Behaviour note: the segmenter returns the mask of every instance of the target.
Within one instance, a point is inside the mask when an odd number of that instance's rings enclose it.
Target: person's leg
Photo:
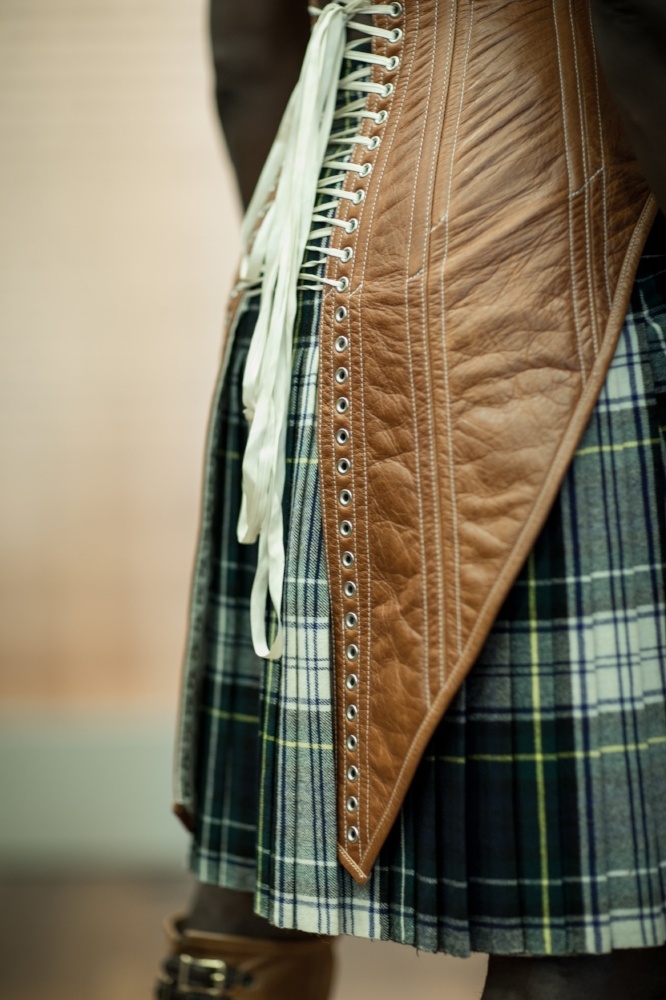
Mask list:
[[[163,962],[155,993],[156,1000],[193,1000],[194,996],[204,994],[221,998],[232,996],[240,1000],[246,996],[252,1000],[328,1000],[334,969],[333,942],[331,938],[279,929],[253,913],[253,894],[198,883],[188,917],[167,920],[165,928],[169,942],[169,954]]]
[[[302,932],[278,928],[256,914],[253,908],[253,895],[249,892],[242,892],[197,882],[190,910],[185,922],[186,929],[218,934],[227,934],[265,940],[296,939],[308,939],[312,936]]]
[[[666,947],[616,951],[608,955],[595,956],[589,955],[558,958],[543,958],[491,956],[482,1000],[666,1000]]]

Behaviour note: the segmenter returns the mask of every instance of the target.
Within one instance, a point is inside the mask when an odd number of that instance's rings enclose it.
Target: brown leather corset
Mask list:
[[[365,881],[403,800],[426,743],[471,666],[544,521],[603,382],[627,307],[633,276],[654,208],[597,69],[588,4],[559,0],[404,0],[400,16],[377,18],[384,27],[402,29],[375,49],[400,59],[395,70],[377,70],[376,80],[391,85],[369,102],[372,110],[387,110],[386,122],[368,123],[366,133],[381,140],[374,151],[357,149],[356,159],[373,164],[370,176],[351,175],[346,187],[365,191],[363,201],[341,203],[338,215],[359,220],[353,235],[336,229],[335,244],[355,251],[349,263],[331,261],[326,275],[339,281],[324,302],[320,332],[320,468],[333,621],[336,680],[340,860],[359,882]]]

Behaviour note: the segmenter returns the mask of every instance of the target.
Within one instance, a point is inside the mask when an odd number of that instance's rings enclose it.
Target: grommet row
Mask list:
[[[352,760],[359,751],[359,694],[360,678],[357,665],[361,660],[362,641],[359,605],[359,585],[355,573],[356,563],[355,540],[356,535],[354,483],[351,478],[353,457],[352,452],[351,419],[355,374],[351,358],[353,341],[349,325],[350,301],[346,296],[350,289],[349,271],[343,267],[354,259],[355,246],[336,246],[333,256],[337,258],[340,269],[333,285],[334,297],[346,297],[333,302],[335,367],[333,376],[335,429],[334,470],[337,486],[335,490],[340,562],[342,573],[342,621],[344,660],[347,666],[344,681],[345,703],[343,709],[345,751],[353,757],[344,764],[346,781],[354,787],[354,795],[349,787],[342,802],[346,815],[357,815],[361,810],[358,760]],[[382,138],[376,129],[370,136],[359,136],[357,145],[369,155],[352,167],[359,186],[343,195],[351,217],[338,223],[343,237],[358,232],[362,219],[354,210],[366,200],[366,187],[362,183],[374,175],[374,153],[381,148]],[[386,126],[390,112],[384,107],[377,108],[366,106],[365,117],[378,126]],[[395,84],[385,77],[374,90],[378,104],[394,95]],[[395,72],[400,64],[399,55],[391,54],[375,59],[387,75]],[[402,28],[397,26],[389,30],[382,29],[381,36],[390,44],[398,44],[403,36]],[[360,839],[360,824],[357,818],[355,824],[347,827],[345,835],[348,843],[353,844]],[[390,5],[390,18],[397,19],[403,16],[403,4],[395,2]]]

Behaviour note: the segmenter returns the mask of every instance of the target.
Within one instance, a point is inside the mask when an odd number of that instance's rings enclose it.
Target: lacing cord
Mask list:
[[[298,82],[292,95],[243,222],[240,282],[245,295],[261,295],[257,319],[249,346],[243,382],[243,406],[249,429],[242,467],[242,501],[237,531],[240,543],[258,543],[257,567],[250,600],[252,641],[257,655],[277,659],[283,652],[281,609],[285,562],[282,507],[286,468],[286,437],[291,381],[292,341],[299,289],[320,291],[330,284],[343,291],[347,284],[323,277],[327,256],[349,261],[352,251],[317,245],[341,226],[350,234],[356,227],[356,220],[342,221],[331,217],[342,198],[360,204],[365,192],[342,190],[349,171],[368,176],[371,167],[350,162],[356,145],[375,148],[379,141],[359,134],[363,120],[385,121],[385,113],[367,111],[365,94],[389,95],[391,86],[375,83],[370,79],[373,65],[395,69],[396,59],[366,51],[368,36],[397,41],[395,31],[353,19],[366,14],[397,16],[401,5],[360,0],[336,0],[321,9],[311,8],[314,24]],[[268,598],[277,616],[277,632],[269,647],[266,632],[266,610]],[[359,65],[340,79],[343,58]],[[349,102],[336,110],[338,91],[350,93]],[[362,37],[347,42],[347,30],[354,28]],[[320,254],[302,263],[306,251]]]

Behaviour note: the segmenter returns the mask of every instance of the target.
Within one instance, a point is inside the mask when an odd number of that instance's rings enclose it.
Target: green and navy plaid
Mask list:
[[[190,865],[200,880],[254,892],[257,910],[275,924],[328,934],[342,933],[399,941],[432,951],[548,954],[599,953],[610,949],[662,945],[666,939],[666,227],[661,219],[655,226],[639,270],[629,311],[604,388],[546,525],[499,615],[481,655],[425,753],[404,805],[366,887],[358,886],[336,860],[336,807],[328,595],[322,539],[316,445],[317,339],[319,296],[302,294],[295,341],[285,504],[287,566],[284,604],[285,650],[280,663],[261,662],[251,649],[248,605],[256,552],[235,541],[245,431],[239,386],[257,307],[250,307],[240,322],[215,408],[186,687],[194,711],[183,747],[195,747],[196,828]]]

